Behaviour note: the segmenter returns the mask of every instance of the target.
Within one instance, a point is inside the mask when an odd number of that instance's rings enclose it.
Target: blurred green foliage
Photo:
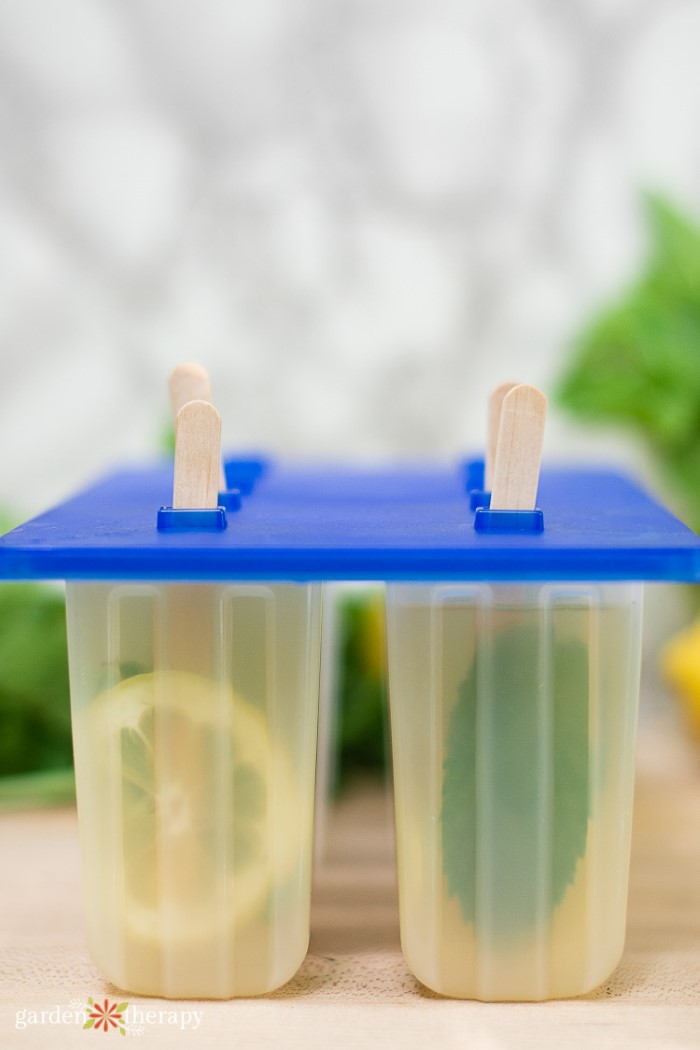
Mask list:
[[[34,584],[3,583],[0,592],[0,807],[39,804],[57,804],[72,801],[74,797],[65,615],[65,603],[62,593]]]
[[[700,532],[700,307],[700,227],[659,196],[647,196],[646,206],[650,238],[650,255],[643,274],[616,303],[604,310],[585,330],[575,344],[573,357],[555,394],[561,405],[591,422],[615,422],[631,428],[644,439],[657,464],[677,494],[679,512]]]
[[[0,586],[0,707],[3,728],[0,734],[0,774],[16,774],[69,766],[72,761],[64,599],[62,595],[35,584],[8,584]]]
[[[385,611],[384,596],[381,591],[344,595],[340,600],[337,616],[339,634],[338,743],[339,756],[335,790],[340,791],[355,774],[362,773],[382,774],[386,770],[388,748],[386,714],[386,664]]]
[[[43,585],[24,583],[3,583],[0,587],[0,808],[39,804],[54,804],[72,801],[75,796],[73,774],[65,610],[64,595],[59,591]],[[0,536],[14,525],[10,515],[0,510]]]

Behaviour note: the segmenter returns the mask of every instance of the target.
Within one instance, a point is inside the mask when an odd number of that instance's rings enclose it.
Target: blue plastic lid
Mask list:
[[[545,467],[540,480],[538,514],[506,520],[506,513],[471,505],[467,464],[368,469],[291,466],[250,461],[238,470],[226,463],[226,478],[240,483],[230,500],[224,493],[217,511],[173,512],[168,508],[172,486],[171,464],[116,474],[0,538],[0,579],[162,580],[373,580],[632,580],[692,582],[700,581],[700,539],[632,482],[613,472]]]

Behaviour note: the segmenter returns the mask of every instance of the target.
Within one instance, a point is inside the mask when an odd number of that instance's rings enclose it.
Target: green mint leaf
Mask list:
[[[510,940],[532,926],[541,880],[546,873],[541,872],[537,851],[542,817],[537,752],[541,705],[540,628],[534,623],[508,627],[492,637],[490,656],[482,641],[468,675],[463,682],[449,721],[444,769],[441,814],[444,871],[449,895],[458,898],[464,920],[473,923],[477,907],[477,853],[480,842],[487,847],[494,863],[489,874],[496,934]],[[585,854],[588,824],[588,693],[588,652],[580,641],[572,640],[554,645],[551,660],[553,707],[550,726],[553,781],[551,823],[551,904],[556,908],[573,880],[578,860]],[[479,764],[486,758],[479,750],[479,722],[487,717],[490,721],[490,738],[496,743],[489,755],[489,828],[478,827],[479,791]],[[489,659],[490,697],[478,696],[479,659]]]

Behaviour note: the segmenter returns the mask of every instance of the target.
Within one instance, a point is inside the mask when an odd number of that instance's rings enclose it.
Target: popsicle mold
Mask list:
[[[542,471],[535,512],[489,511],[483,499],[483,462],[359,469],[275,463],[242,456],[225,463],[226,485],[240,493],[240,504],[203,511],[169,511],[172,465],[119,472],[0,539],[0,579],[66,579],[74,742],[88,936],[94,959],[107,978],[128,991],[177,997],[261,995],[289,979],[302,960],[308,942],[311,847],[320,639],[320,586],[324,580],[387,582],[388,649],[402,942],[407,963],[418,978],[443,995],[487,999],[539,999],[584,993],[611,973],[623,948],[638,690],[641,588],[643,581],[700,582],[700,539],[633,483],[610,471],[558,467]]]

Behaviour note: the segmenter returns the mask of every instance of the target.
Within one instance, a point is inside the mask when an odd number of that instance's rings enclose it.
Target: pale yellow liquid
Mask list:
[[[617,964],[624,942],[638,673],[636,612],[623,605],[599,608],[589,602],[568,604],[561,597],[546,608],[448,601],[419,605],[397,605],[390,620],[390,680],[402,945],[409,968],[424,984],[445,995],[488,1000],[532,1000],[581,994],[599,984]],[[545,670],[555,647],[576,639],[587,647],[589,692],[587,793],[589,817],[584,852],[559,903],[552,901],[546,822],[552,818],[546,773],[542,775],[541,808],[531,817],[540,837],[525,856],[509,856],[503,814],[498,812],[499,789],[481,774],[476,850],[481,895],[495,893],[491,913],[478,910],[466,921],[458,897],[450,894],[444,869],[441,813],[443,766],[449,748],[450,716],[479,645],[480,660],[488,659],[489,641],[513,626],[536,632]],[[531,922],[508,935],[498,920],[499,894],[503,889],[503,859],[507,857],[515,880],[525,864],[535,865],[534,882],[542,890],[533,904]],[[532,756],[533,763],[546,763],[551,731],[545,698],[542,710],[541,752]],[[484,751],[499,746],[487,733],[478,742],[477,762],[489,769]],[[479,684],[477,705],[489,707],[487,669]]]
[[[111,982],[128,991],[161,996],[218,998],[262,994],[286,982],[301,964],[308,944],[318,652],[317,624],[303,587],[154,586],[113,588],[108,585],[74,586],[69,601],[74,738],[89,950],[99,968]],[[159,699],[148,735],[154,751],[143,765],[147,801],[129,785],[134,778],[133,746],[124,735],[131,694],[141,681],[149,682]],[[251,796],[245,769],[253,771],[257,794]]]

